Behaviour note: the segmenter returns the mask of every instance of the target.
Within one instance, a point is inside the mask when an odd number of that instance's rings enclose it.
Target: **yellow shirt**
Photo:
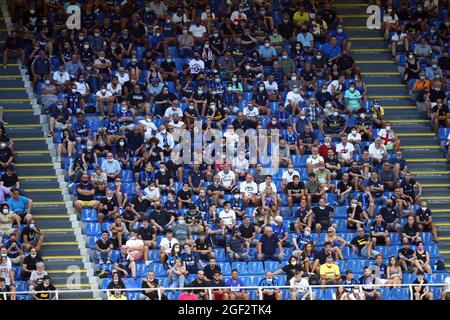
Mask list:
[[[305,11],[303,14],[298,11],[294,13],[293,20],[293,21],[295,25],[300,26],[298,25],[303,25],[310,20],[309,17],[309,13]]]
[[[111,295],[108,299],[109,300],[127,300],[127,297],[125,295],[121,295],[118,299],[115,295]]]
[[[324,276],[325,276],[326,279],[330,279],[332,276],[336,277],[340,275],[340,271],[338,266],[335,264],[331,264],[333,265],[329,266],[325,263],[326,264],[321,265],[320,269],[320,273],[321,277]]]

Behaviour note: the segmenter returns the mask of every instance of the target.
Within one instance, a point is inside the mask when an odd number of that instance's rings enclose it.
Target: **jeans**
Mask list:
[[[186,280],[185,276],[183,275],[177,275],[173,273],[172,273],[171,277],[172,281],[172,284],[169,286],[172,288],[184,288]]]
[[[238,253],[239,257],[239,258],[236,257],[234,253],[228,253],[227,255],[230,262],[240,261],[249,262],[250,260],[250,256],[246,253]]]
[[[338,202],[340,205],[344,205],[348,200],[349,197],[351,193],[349,192],[345,193],[344,193],[338,197]]]
[[[368,257],[369,257],[368,252],[368,248],[366,245],[365,247],[361,249],[361,256]],[[379,254],[381,253],[377,251],[373,249],[372,248],[370,257],[374,257]]]
[[[362,148],[361,144],[357,143],[355,143],[353,144],[355,151],[355,153],[358,155],[362,154]]]
[[[98,260],[103,260],[105,262],[107,260],[111,260],[111,256],[112,252],[111,251],[107,252],[103,252],[95,251],[95,259]]]

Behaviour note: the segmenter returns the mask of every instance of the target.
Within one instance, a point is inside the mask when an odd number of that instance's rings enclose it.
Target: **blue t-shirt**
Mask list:
[[[276,252],[276,248],[277,250],[279,240],[277,236],[274,233],[270,238],[266,236],[268,235],[263,234],[259,240],[262,246],[262,253],[268,255],[274,255]]]
[[[26,205],[27,205],[29,201],[26,197],[22,196],[19,196],[17,200],[11,197],[6,201],[10,209],[16,213],[24,213],[26,210]]]
[[[244,286],[244,285],[243,281],[239,278],[236,279],[236,281],[233,281],[232,278],[230,278],[226,280],[226,286],[231,287],[230,291],[233,292],[239,292],[243,290],[241,289],[239,288]]]
[[[192,274],[192,273],[196,273],[198,268],[197,267],[197,261],[200,259],[198,253],[196,252],[191,252],[189,255],[187,252],[183,252],[181,255],[181,259],[184,263],[185,261],[186,269],[187,271]]]
[[[271,227],[275,236],[280,240],[283,238],[284,238],[286,232],[288,232],[288,230],[287,226],[283,224],[280,226],[274,223],[275,224],[271,224]]]

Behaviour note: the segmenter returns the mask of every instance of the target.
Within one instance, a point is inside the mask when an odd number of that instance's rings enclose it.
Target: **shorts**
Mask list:
[[[196,234],[200,232],[201,226],[197,224],[193,224],[191,225],[187,225],[188,229],[189,229],[190,233],[192,233]]]
[[[385,245],[386,243],[385,237],[378,236],[373,238],[376,238],[376,244],[379,245]]]
[[[143,102],[145,103],[140,103],[134,106],[131,106],[131,108],[135,109],[140,113],[146,112],[145,111],[147,104],[148,103]]]
[[[318,221],[314,223],[317,224],[321,225],[322,229],[327,229],[330,225],[330,221]]]
[[[129,255],[133,257],[134,261],[138,261],[143,259],[143,255],[141,251],[132,251],[134,252],[130,252]]]
[[[17,231],[15,230],[17,229],[11,228],[7,230],[1,229],[0,230],[0,236],[5,236],[3,235],[9,236]]]
[[[11,263],[14,264],[19,264],[20,262],[20,256],[19,256],[12,258],[10,256]]]
[[[82,207],[94,207],[94,205],[95,205],[97,201],[93,200],[88,201],[78,200]]]
[[[300,204],[302,197],[292,197],[292,203],[295,204]]]

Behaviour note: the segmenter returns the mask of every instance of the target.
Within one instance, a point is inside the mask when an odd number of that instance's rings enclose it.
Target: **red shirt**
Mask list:
[[[331,145],[329,146],[325,146],[323,143],[319,148],[319,155],[322,156],[326,161],[328,158],[328,150],[333,150],[333,154],[336,155],[336,150],[335,146]]]

